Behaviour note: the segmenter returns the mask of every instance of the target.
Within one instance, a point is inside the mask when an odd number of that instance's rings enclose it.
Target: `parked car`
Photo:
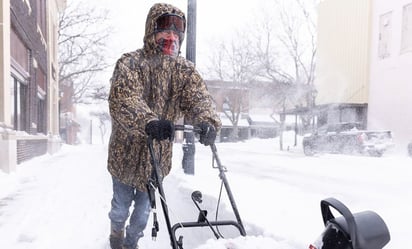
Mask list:
[[[328,153],[351,154],[366,154],[372,156],[380,157],[389,148],[393,146],[391,131],[383,130],[385,131],[375,131],[359,129],[360,125],[356,123],[339,123],[322,127],[315,132],[303,138],[303,146],[304,154],[308,156],[314,155],[316,153]]]

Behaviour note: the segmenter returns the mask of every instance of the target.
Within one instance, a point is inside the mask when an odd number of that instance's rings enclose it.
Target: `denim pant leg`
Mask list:
[[[122,183],[118,180],[112,176],[113,188],[113,195],[111,203],[111,209],[109,213],[109,217],[111,221],[111,227],[114,231],[118,232],[124,229],[124,227],[129,215],[129,209],[134,198],[134,188]]]
[[[128,248],[136,248],[137,243],[140,238],[143,237],[143,232],[146,227],[150,213],[150,204],[149,197],[147,192],[142,192],[136,189],[134,199],[134,209],[129,220],[129,224],[126,229],[126,237],[124,241],[124,245]]]

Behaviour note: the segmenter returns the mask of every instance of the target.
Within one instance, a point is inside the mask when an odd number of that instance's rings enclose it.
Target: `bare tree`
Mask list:
[[[228,46],[223,41],[217,48],[212,58],[212,70],[217,78],[239,84],[240,88],[245,83],[256,81],[268,81],[272,83],[265,92],[270,98],[272,102],[273,112],[284,113],[286,109],[298,107],[307,107],[312,108],[314,104],[314,95],[315,89],[313,84],[315,75],[316,37],[316,6],[320,0],[312,0],[308,1],[298,0],[289,1],[273,0],[270,6],[265,6],[256,18],[253,27],[246,28],[242,31],[243,36],[237,35]],[[225,113],[236,128],[240,115],[232,115],[242,110],[234,105],[244,105],[244,100],[238,102],[232,101],[226,101],[232,105],[230,111]],[[302,123],[306,126],[312,117],[301,116]]]
[[[281,100],[274,104],[274,109],[278,109],[294,107],[298,105],[305,106],[312,106],[312,92],[314,88],[313,84],[315,75],[316,37],[316,14],[315,7],[319,1],[315,0],[305,1],[301,0],[287,1],[273,0],[273,4],[271,8],[266,8],[262,11],[261,18],[258,18],[257,24],[253,29],[254,38],[256,46],[256,51],[260,66],[257,73],[261,79],[284,84]]]
[[[305,107],[309,110],[313,110],[315,103],[315,96],[316,90],[313,83],[315,78],[316,37],[316,7],[319,1],[315,0],[306,1],[300,0],[289,1],[273,0],[273,4],[271,8],[265,8],[262,12],[261,17],[253,30],[255,31],[254,36],[259,67],[257,73],[260,78],[274,82],[274,91],[266,91],[270,94],[275,94],[277,98],[273,98],[273,113],[281,113],[280,140],[280,148],[283,149],[283,132],[285,125],[285,110],[292,108]],[[308,112],[304,115],[300,116],[304,130],[311,126],[313,112]]]
[[[105,55],[106,43],[108,37],[111,31],[111,27],[106,22],[108,19],[108,12],[94,7],[89,7],[83,2],[74,3],[70,0],[67,7],[59,18],[59,34],[58,38],[59,54],[59,77],[61,85],[72,88],[72,103],[79,103],[86,102],[94,88],[99,88],[99,82],[96,82],[96,74],[103,71],[110,66]]]
[[[107,85],[98,85],[94,87],[93,88],[89,95],[92,99],[100,101],[107,101],[109,95],[109,91]]]
[[[238,140],[238,125],[241,114],[247,111],[248,106],[247,89],[248,83],[254,80],[255,63],[256,61],[254,53],[249,45],[249,38],[238,32],[233,39],[227,44],[224,41],[220,43],[211,58],[212,65],[209,69],[210,73],[219,79],[224,84],[226,84],[226,90],[223,106],[224,113],[233,125],[232,131],[229,138],[234,141]]]
[[[108,112],[106,111],[100,111],[98,112],[90,112],[91,116],[94,116],[98,118],[99,122],[99,127],[101,138],[102,143],[103,145],[105,141],[104,138],[107,133],[108,129],[108,125],[110,122],[110,116]]]

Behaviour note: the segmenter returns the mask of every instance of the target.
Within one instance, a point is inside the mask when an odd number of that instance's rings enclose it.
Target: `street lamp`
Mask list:
[[[318,92],[315,88],[311,91],[312,101],[312,106],[315,107],[316,105],[316,98],[318,94]]]
[[[196,0],[188,0],[188,6],[187,19],[188,17],[187,26],[187,39],[186,56],[189,61],[196,63],[196,13],[197,11]],[[182,146],[183,151],[183,155],[182,166],[186,174],[194,175],[195,165],[194,166],[195,144],[195,138],[193,133],[184,133],[184,142]],[[187,117],[184,117],[184,124],[191,124],[192,120],[188,120]]]
[[[314,87],[312,91],[311,90],[312,104],[312,128],[313,132],[315,132],[315,128],[316,120],[317,113],[315,112],[316,106],[316,98],[318,94],[318,92]]]

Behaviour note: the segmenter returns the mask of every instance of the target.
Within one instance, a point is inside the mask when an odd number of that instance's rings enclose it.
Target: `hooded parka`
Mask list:
[[[147,17],[143,48],[132,52],[123,54],[116,64],[111,80],[111,87],[108,101],[112,123],[112,131],[109,144],[108,159],[108,170],[115,178],[128,185],[133,186],[142,191],[146,191],[146,185],[153,169],[147,145],[147,136],[144,128],[149,121],[162,119],[176,122],[183,114],[191,118],[196,124],[204,121],[210,123],[219,131],[222,123],[213,108],[212,100],[203,80],[191,62],[180,56],[173,56],[163,55],[161,51],[157,46],[155,40],[155,22],[158,17],[166,13],[175,14],[185,18],[184,13],[177,8],[169,4],[155,4],[150,10]],[[154,147],[157,158],[160,158],[160,164],[163,177],[170,173],[172,156],[172,141],[155,141]],[[180,45],[184,37],[181,33]]]

